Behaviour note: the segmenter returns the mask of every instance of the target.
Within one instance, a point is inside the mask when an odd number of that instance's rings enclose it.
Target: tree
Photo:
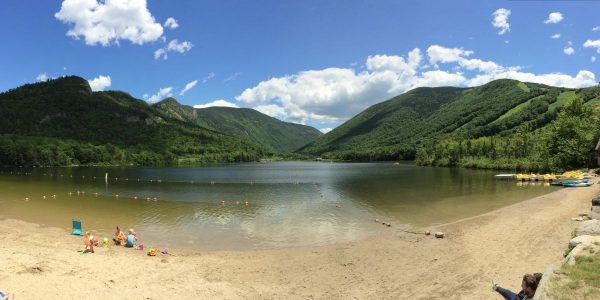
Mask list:
[[[594,148],[598,139],[599,134],[598,122],[599,120],[597,111],[590,107],[584,105],[583,100],[578,96],[574,96],[565,106],[563,110],[559,113],[556,120],[548,126],[548,131],[544,134],[544,138],[550,163],[553,168],[564,169],[569,169],[588,166],[594,154]]]

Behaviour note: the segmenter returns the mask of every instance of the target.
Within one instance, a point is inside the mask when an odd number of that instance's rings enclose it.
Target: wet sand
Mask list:
[[[77,251],[83,248],[83,238],[69,235],[69,229],[42,227],[36,224],[10,219],[0,220],[0,290],[14,292],[18,299],[38,299],[47,298],[70,299],[341,299],[503,299],[491,290],[490,282],[492,278],[507,288],[517,290],[523,273],[542,272],[546,266],[560,263],[572,230],[577,224],[570,218],[589,210],[591,198],[600,191],[600,185],[596,184],[588,188],[563,189],[475,217],[429,229],[446,232],[446,238],[440,239],[425,235],[405,233],[394,227],[389,228],[389,232],[363,241],[319,247],[247,251],[196,251],[181,249],[169,249],[175,256],[159,254],[151,258],[140,251],[114,246],[96,248],[96,253],[80,255]]]

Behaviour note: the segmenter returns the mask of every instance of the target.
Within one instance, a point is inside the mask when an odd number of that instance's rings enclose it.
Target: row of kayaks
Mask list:
[[[584,173],[580,171],[568,171],[558,175],[552,174],[501,174],[495,175],[495,178],[500,179],[515,179],[519,181],[544,181],[551,182],[559,180],[565,181],[566,180],[572,181],[573,180],[585,180]]]
[[[557,179],[557,176],[554,174],[515,174],[514,178],[521,181],[553,181]]]

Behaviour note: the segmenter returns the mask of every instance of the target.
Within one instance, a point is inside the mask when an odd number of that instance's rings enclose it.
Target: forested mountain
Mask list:
[[[284,122],[261,113],[255,110],[246,108],[214,107],[196,109],[190,106],[182,105],[172,98],[168,98],[153,105],[161,110],[166,114],[180,120],[192,122],[200,126],[213,129],[220,132],[248,140],[257,144],[268,147],[274,151],[280,153],[289,153],[317,139],[322,133],[315,128],[299,124]]]
[[[546,169],[583,165],[590,161],[598,134],[598,123],[595,123],[596,107],[600,102],[598,88],[574,89],[560,88],[511,80],[497,80],[478,87],[468,88],[441,87],[437,88],[418,88],[369,108],[315,141],[299,150],[303,153],[347,160],[381,160],[416,159],[420,163],[430,165]],[[571,138],[580,138],[580,142],[585,144],[582,148],[571,152],[584,157],[575,162],[558,162],[550,141],[559,139],[556,127],[561,110],[567,105],[575,106],[570,115],[564,114],[562,120],[582,119],[579,125],[587,123],[587,127],[571,124]],[[571,140],[564,140],[565,144],[578,144]],[[569,139],[566,133],[564,138]]]
[[[210,129],[204,128],[170,117],[141,100],[133,98],[127,93],[114,91],[106,92],[92,92],[87,81],[80,77],[70,76],[39,83],[25,85],[0,94],[0,165],[11,165],[15,166],[30,165],[110,164],[161,164],[179,162],[204,162],[247,161],[256,160],[270,153],[269,149]]]

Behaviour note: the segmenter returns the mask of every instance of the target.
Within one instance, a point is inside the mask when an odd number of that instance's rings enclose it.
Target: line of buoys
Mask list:
[[[146,182],[155,183],[153,182],[159,183],[163,183],[162,179],[153,179],[143,180],[139,178],[137,178],[137,182]],[[58,177],[65,177],[65,175],[63,174],[58,174],[42,173],[43,176]],[[98,179],[100,177],[95,176],[91,176],[81,175],[82,180],[83,179],[87,178],[86,177],[94,179]],[[294,185],[299,185],[301,181],[295,180],[290,180],[290,183]],[[249,183],[250,185],[254,185],[256,183],[253,179]],[[217,183],[213,180],[209,182],[212,186],[213,185]],[[190,179],[189,183],[194,184],[198,182],[191,180]],[[113,177],[114,180],[117,181],[119,180],[119,177]],[[129,181],[129,178],[125,178],[121,180],[124,181]],[[22,173],[25,175],[31,175],[34,173]],[[319,189],[317,183],[313,183],[313,185]],[[11,172],[9,173],[12,174],[22,174],[19,172],[20,173]],[[69,175],[70,178],[73,178],[73,175]],[[176,181],[172,182],[175,183],[179,183]],[[0,173],[4,173],[1,170]],[[183,182],[178,182],[181,183]]]

